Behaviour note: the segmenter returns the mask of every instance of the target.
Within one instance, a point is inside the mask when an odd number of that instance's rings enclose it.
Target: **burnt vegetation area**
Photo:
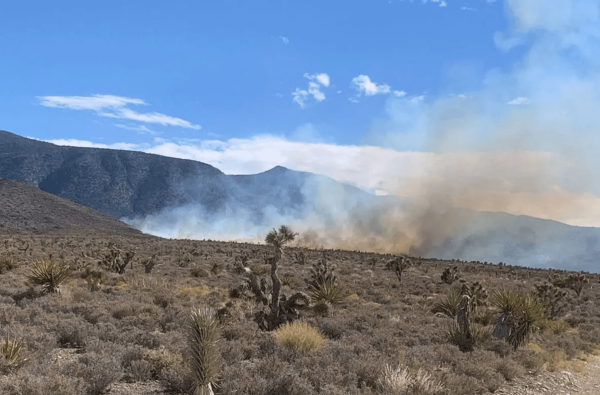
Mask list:
[[[281,228],[268,234],[265,244],[163,239],[149,236],[57,235],[0,235],[0,394],[167,394],[186,393],[247,394],[490,394],[517,377],[566,368],[578,369],[589,354],[600,353],[600,275],[536,269],[479,262],[447,261],[352,251],[293,248],[295,233]]]

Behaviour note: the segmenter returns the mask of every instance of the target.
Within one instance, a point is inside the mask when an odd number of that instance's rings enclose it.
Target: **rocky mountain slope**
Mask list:
[[[123,235],[142,235],[139,231],[116,219],[107,215],[51,194],[42,191],[38,188],[19,181],[0,179],[0,234],[77,234],[81,235],[100,234]]]
[[[0,177],[23,181],[40,189],[117,218],[126,220],[137,228],[153,234],[172,237],[229,239],[255,234],[264,234],[265,230],[283,223],[303,223],[304,236],[314,233],[315,246],[326,234],[332,237],[329,247],[378,250],[377,244],[395,245],[402,232],[399,219],[389,214],[401,206],[410,208],[410,203],[397,198],[376,196],[324,176],[276,167],[263,173],[251,175],[226,175],[218,169],[205,163],[131,151],[60,146],[22,137],[9,132],[0,131]],[[419,221],[414,224],[425,227],[421,230],[423,243],[410,251],[416,255],[442,258],[499,262],[536,267],[548,267],[594,271],[600,270],[596,257],[600,255],[600,229],[573,227],[556,222],[502,213],[485,213],[466,210],[451,209],[430,221]],[[451,232],[439,232],[439,228],[448,228]],[[369,238],[378,239],[370,245]]]

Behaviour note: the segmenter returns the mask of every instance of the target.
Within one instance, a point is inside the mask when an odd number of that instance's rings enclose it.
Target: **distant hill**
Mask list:
[[[321,175],[290,170],[279,166],[263,173],[251,175],[226,175],[218,169],[205,163],[131,151],[60,146],[26,138],[0,130],[0,177],[23,181],[44,191],[128,222],[137,228],[159,236],[231,239],[249,235],[262,235],[271,227],[282,223],[304,225],[304,240],[317,245],[327,236],[329,246],[350,249],[368,249],[394,252],[402,236],[402,216],[397,216],[397,209],[410,210],[411,203],[396,197],[372,195],[362,190]],[[600,272],[600,229],[574,227],[552,221],[500,213],[486,213],[467,210],[451,209],[429,221],[415,222],[424,242],[410,251],[416,255],[440,258],[500,262],[536,267],[549,267]]]
[[[137,218],[160,212],[163,208],[194,204],[201,205],[207,215],[242,210],[260,220],[264,208],[269,207],[282,214],[296,213],[303,210],[307,203],[305,189],[310,196],[310,188],[318,185],[342,189],[350,199],[368,201],[373,196],[359,189],[339,183],[327,177],[277,167],[265,173],[247,176],[226,175],[211,165],[196,161],[179,159],[132,151],[61,146],[22,137],[6,131],[0,131],[0,177],[24,181],[45,191],[65,198],[118,218]]]
[[[123,235],[141,235],[141,232],[112,217],[62,198],[42,191],[38,188],[19,181],[0,179],[0,234],[77,234],[81,235],[98,234]]]

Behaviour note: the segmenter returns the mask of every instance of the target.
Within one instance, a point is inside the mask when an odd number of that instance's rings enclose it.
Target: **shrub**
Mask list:
[[[219,357],[217,345],[220,335],[219,321],[212,307],[201,309],[193,310],[189,318],[188,331],[189,360],[194,394],[201,395],[212,394],[212,386],[214,386],[218,378],[219,372]]]
[[[342,302],[345,297],[341,288],[334,283],[330,281],[322,282],[318,287],[314,288],[310,294],[312,300],[316,302],[327,302],[332,304],[336,304]]]
[[[515,290],[498,290],[494,296],[494,306],[499,310],[500,314],[496,320],[496,326],[495,335],[498,337],[504,337],[515,349],[527,343],[530,336],[535,332],[539,330],[545,319],[542,305],[535,299],[527,296]]]
[[[568,331],[569,330],[569,326],[567,322],[563,321],[548,321],[546,325],[546,328],[556,335],[561,335]]]
[[[5,256],[0,258],[0,274],[4,274],[4,273],[15,269],[19,266],[15,258],[10,256]]]
[[[308,351],[317,349],[323,346],[324,342],[324,337],[320,332],[304,322],[295,321],[297,322],[287,323],[274,332],[274,336],[279,343],[285,347],[298,351]]]
[[[444,389],[443,385],[432,378],[430,374],[420,368],[415,374],[411,373],[407,367],[403,368],[399,366],[395,369],[386,364],[383,375],[377,382],[383,391],[395,394],[415,394],[430,395],[441,394]]]
[[[485,310],[487,311],[479,312],[473,314],[473,320],[474,322],[484,326],[487,326],[492,324],[494,320],[495,316],[493,312],[489,310]]]
[[[447,293],[445,297],[440,301],[435,303],[431,311],[435,314],[440,313],[444,314],[450,318],[454,319],[457,314],[460,301],[462,295],[460,289],[455,287],[450,289]]]
[[[193,277],[200,278],[208,277],[209,275],[209,273],[205,270],[199,267],[193,267],[190,269],[190,273]]]
[[[35,262],[29,274],[26,276],[29,283],[33,285],[41,285],[46,293],[56,293],[60,292],[60,287],[70,276],[72,271],[68,264],[64,262],[58,262],[53,259],[42,259]]]
[[[268,273],[270,269],[269,265],[264,265],[256,264],[258,265],[254,265],[250,266],[252,273],[258,276],[267,274]]]
[[[446,340],[455,345],[458,346],[461,351],[472,351],[474,346],[478,346],[486,342],[491,335],[490,331],[484,327],[476,325],[471,325],[470,337],[468,339],[465,335],[457,322],[453,320],[449,325],[444,334],[445,334]]]
[[[4,340],[0,346],[0,356],[4,359],[3,364],[5,368],[11,369],[18,368],[23,365],[26,361],[22,355],[23,347],[23,343],[19,340],[7,336]]]

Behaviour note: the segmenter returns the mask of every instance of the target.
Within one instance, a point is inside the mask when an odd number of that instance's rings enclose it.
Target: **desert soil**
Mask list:
[[[523,395],[558,394],[600,395],[600,357],[595,357],[588,362],[585,362],[585,371],[578,373],[566,370],[557,372],[545,372],[535,376],[528,376],[515,379],[513,382],[496,392],[498,394]]]

